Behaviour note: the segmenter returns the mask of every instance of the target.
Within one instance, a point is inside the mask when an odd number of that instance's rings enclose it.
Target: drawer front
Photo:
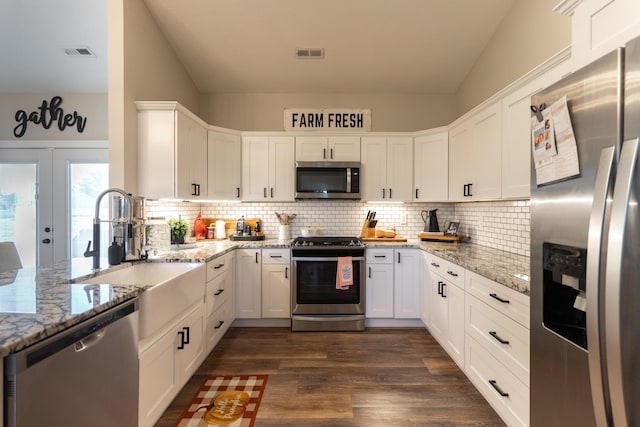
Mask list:
[[[215,258],[207,262],[207,273],[206,280],[209,281],[218,275],[223,273],[227,271],[231,267],[233,258],[233,253],[228,253],[221,256]]]
[[[213,313],[207,317],[206,327],[207,333],[207,354],[211,351],[219,341],[224,333],[228,328],[231,322],[230,315],[230,304],[224,304]]]
[[[479,343],[525,384],[529,386],[529,330],[518,323],[480,301],[472,296],[468,296],[465,302],[465,328],[467,333]]]
[[[393,249],[366,249],[365,255],[367,264],[389,264],[393,263]]]
[[[502,418],[510,426],[529,426],[529,388],[519,380],[496,359],[472,338],[468,338],[465,344],[466,348],[465,355],[465,372],[471,381]]]
[[[232,276],[231,274],[223,274],[225,275],[218,276],[214,279],[208,282],[206,286],[206,297],[207,315],[211,315],[215,311],[230,298],[230,294],[232,290],[229,282]]]
[[[453,284],[464,290],[465,276],[465,269],[457,265],[431,254],[427,259],[429,271],[438,275],[448,283]]]
[[[472,272],[467,272],[465,285],[466,291],[491,307],[514,320],[528,329],[529,327],[530,300],[529,296],[520,293],[516,291],[477,274]]]
[[[290,264],[290,249],[262,249],[262,264]]]

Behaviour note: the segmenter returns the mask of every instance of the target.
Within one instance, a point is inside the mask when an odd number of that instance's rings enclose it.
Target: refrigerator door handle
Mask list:
[[[622,363],[621,309],[623,260],[626,228],[637,161],[639,140],[635,138],[624,142],[622,146],[615,185],[615,192],[611,210],[611,218],[607,251],[605,302],[605,321],[607,329],[606,349],[608,382],[609,386],[613,420],[613,424],[617,427],[625,427],[629,425],[627,415],[631,409],[626,407],[624,388],[624,375]]]
[[[613,180],[613,170],[615,147],[611,146],[602,149],[596,174],[594,188],[593,201],[589,224],[587,254],[586,284],[587,310],[586,326],[588,347],[588,360],[592,398],[597,426],[608,426],[608,415],[610,411],[607,394],[605,390],[604,369],[604,340],[600,339],[600,332],[605,330],[600,325],[603,309],[600,305],[604,291],[603,281],[604,269],[601,269],[601,258],[604,233],[607,211],[607,199],[611,197]]]

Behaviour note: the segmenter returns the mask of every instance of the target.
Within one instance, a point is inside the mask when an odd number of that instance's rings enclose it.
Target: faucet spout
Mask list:
[[[93,222],[93,250],[89,250],[92,242],[90,240],[84,253],[84,257],[93,257],[93,267],[94,273],[100,269],[100,225],[101,221],[99,215],[100,204],[104,196],[110,193],[118,193],[125,199],[128,219],[128,224],[132,224],[132,215],[133,215],[130,195],[123,190],[118,188],[109,188],[98,195],[95,206],[95,214]]]

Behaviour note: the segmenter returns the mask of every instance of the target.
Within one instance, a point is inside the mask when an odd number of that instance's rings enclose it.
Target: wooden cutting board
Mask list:
[[[419,239],[425,241],[434,241],[453,242],[457,242],[463,240],[464,236],[450,236],[442,235],[427,233],[421,233],[417,235]]]
[[[407,242],[407,238],[399,236],[396,236],[391,238],[389,237],[369,237],[362,238],[360,239],[364,242],[376,242],[380,243],[389,242]]]

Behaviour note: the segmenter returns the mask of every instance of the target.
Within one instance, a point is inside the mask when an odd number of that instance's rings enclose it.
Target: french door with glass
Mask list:
[[[64,260],[82,256],[87,243],[91,238],[96,195],[108,187],[108,149],[31,148],[27,149],[0,148],[0,241],[14,241],[24,267],[48,265]]]

